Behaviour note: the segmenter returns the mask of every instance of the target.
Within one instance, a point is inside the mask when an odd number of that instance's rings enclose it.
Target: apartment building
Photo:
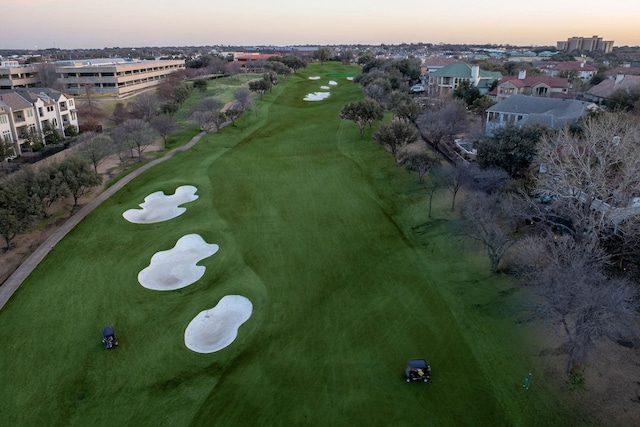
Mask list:
[[[21,65],[16,61],[2,61],[0,64],[0,90],[7,89],[12,89],[20,87],[34,87],[40,85],[40,79],[38,75],[39,69],[35,64],[25,65]]]
[[[45,132],[53,128],[63,136],[66,128],[71,125],[78,128],[78,122],[74,99],[58,91],[47,88],[15,88],[17,89],[0,91],[0,136],[8,137],[14,146],[15,154],[19,155],[25,151],[29,151],[34,142],[34,136],[44,139]]]
[[[575,50],[591,52],[592,51],[600,51],[606,53],[612,52],[614,41],[603,41],[603,38],[596,35],[589,38],[581,37],[571,37],[564,41],[557,41],[557,49],[561,51],[570,52]]]
[[[85,95],[89,89],[95,95],[121,96],[156,86],[163,80],[167,78],[170,74],[185,68],[185,60],[131,60],[116,58],[96,59],[77,61],[57,62],[55,68],[58,78],[58,82],[62,84],[62,90],[69,95]]]

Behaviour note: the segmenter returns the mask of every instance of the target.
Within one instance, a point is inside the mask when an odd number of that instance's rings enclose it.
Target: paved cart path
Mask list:
[[[14,272],[0,287],[0,311],[22,283],[57,243],[85,217],[105,200],[135,178],[152,167],[171,158],[175,152],[181,151],[185,151],[194,146],[204,135],[204,133],[200,133],[193,138],[186,144],[170,151],[163,156],[148,163],[124,177],[115,184],[100,194],[71,217],[60,227],[47,238]]]

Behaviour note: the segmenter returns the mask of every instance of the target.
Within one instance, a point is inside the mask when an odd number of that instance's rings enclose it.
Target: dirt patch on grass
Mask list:
[[[559,390],[561,395],[565,396],[577,412],[582,414],[586,425],[609,426],[636,426],[640,417],[640,349],[626,347],[611,341],[598,342],[595,348],[582,363],[568,376],[564,374],[567,354],[562,347],[560,337],[547,335],[545,339],[550,346],[539,353],[545,368],[545,381],[551,382],[554,389]]]

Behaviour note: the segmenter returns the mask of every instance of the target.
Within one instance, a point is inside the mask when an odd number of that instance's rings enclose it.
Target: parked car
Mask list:
[[[410,89],[411,92],[414,93],[424,92],[425,90],[425,89],[424,85],[419,84],[412,86]]]

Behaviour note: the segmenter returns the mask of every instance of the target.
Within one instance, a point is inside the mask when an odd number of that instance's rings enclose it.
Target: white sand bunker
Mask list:
[[[320,88],[325,90],[329,90],[331,88],[328,86],[320,86]]]
[[[207,244],[199,234],[189,234],[180,238],[172,249],[155,253],[152,257],[149,266],[140,271],[138,275],[138,281],[143,287],[154,290],[165,291],[183,288],[199,280],[205,273],[206,267],[196,265],[199,261],[216,253],[220,247],[215,244]]]
[[[196,200],[199,196],[195,195],[197,188],[193,186],[179,186],[173,195],[166,195],[161,191],[154,192],[146,197],[144,203],[138,205],[143,209],[129,209],[123,213],[123,217],[130,222],[141,224],[156,223],[172,219],[180,215],[187,210],[179,205]]]
[[[306,95],[303,99],[305,101],[320,101],[325,99],[330,96],[330,92],[313,92],[315,93],[310,93]]]
[[[318,76],[311,76],[310,75],[309,80],[318,80],[322,77]]]
[[[195,352],[202,353],[210,353],[218,351],[228,346],[234,341],[237,336],[239,327],[248,320],[252,312],[252,304],[247,298],[237,295],[227,295],[221,299],[217,305],[211,309],[202,311],[190,322],[185,331],[184,337],[186,347]]]
[[[332,81],[330,81],[327,83],[331,86],[334,86],[338,84],[336,81],[331,80]]]
[[[350,77],[352,76],[348,77],[347,76],[347,80],[353,81],[354,79],[354,77]]]

